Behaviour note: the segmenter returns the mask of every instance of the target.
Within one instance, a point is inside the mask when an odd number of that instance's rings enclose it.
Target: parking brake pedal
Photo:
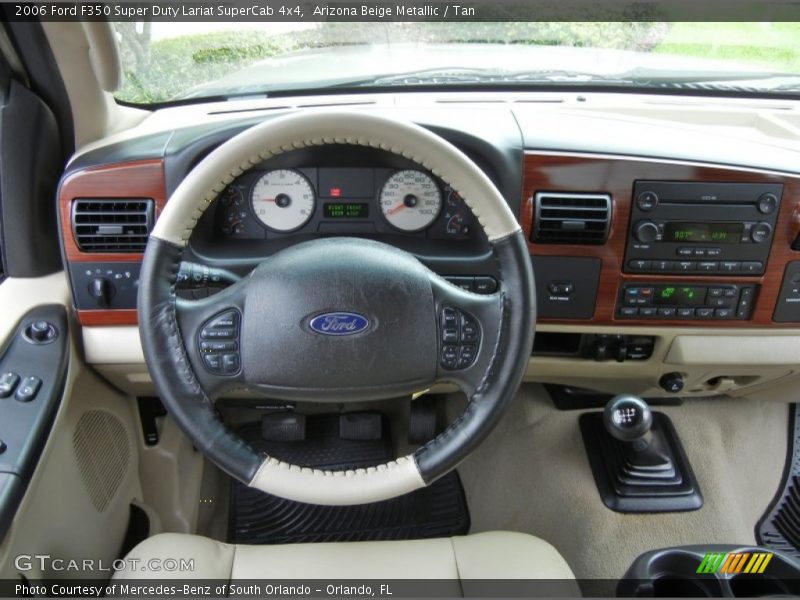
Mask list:
[[[292,412],[277,412],[266,414],[262,416],[262,438],[267,441],[286,442],[297,442],[306,440],[306,419],[305,415]]]
[[[358,440],[365,441],[380,440],[383,435],[383,417],[381,413],[375,412],[354,412],[339,415],[339,438],[346,440]]]

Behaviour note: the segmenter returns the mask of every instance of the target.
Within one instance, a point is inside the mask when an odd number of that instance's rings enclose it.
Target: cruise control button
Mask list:
[[[42,383],[41,379],[33,376],[30,376],[23,379],[16,393],[15,398],[19,401],[24,402],[28,402],[34,399],[40,388]]]
[[[214,319],[208,324],[207,328],[222,328],[224,329],[237,327],[238,323],[238,313],[235,311],[231,311],[222,314]]]
[[[212,328],[208,327],[201,330],[201,338],[208,339],[231,339],[235,337],[235,330],[231,329],[223,328]]]
[[[224,373],[228,374],[232,374],[238,372],[239,368],[239,355],[235,353],[230,353],[222,355],[222,368]]]
[[[235,351],[237,348],[237,343],[234,341],[203,341],[200,345],[201,351],[206,352],[216,352]]]
[[[12,394],[20,380],[20,376],[16,373],[12,372],[4,372],[0,377],[0,398],[6,398]]]
[[[212,371],[222,371],[222,359],[220,354],[204,354],[203,358],[206,368]]]

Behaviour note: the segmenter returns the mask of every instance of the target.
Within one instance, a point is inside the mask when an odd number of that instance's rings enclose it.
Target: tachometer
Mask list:
[[[380,194],[379,202],[382,213],[388,222],[394,227],[403,231],[412,232],[420,231],[431,225],[438,215],[442,204],[441,192],[432,177],[421,171],[408,169],[396,172],[385,183]]]
[[[284,232],[295,230],[307,223],[313,215],[315,204],[315,198],[313,189],[310,183],[300,172],[290,169],[277,169],[265,173],[258,179],[253,187],[251,195],[251,202],[254,214],[267,227],[275,231]]]

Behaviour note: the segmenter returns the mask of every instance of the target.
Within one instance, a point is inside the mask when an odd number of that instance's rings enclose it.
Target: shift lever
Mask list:
[[[650,431],[653,421],[652,413],[648,404],[640,398],[635,396],[622,394],[614,397],[607,403],[603,413],[603,422],[606,429],[611,436],[631,446],[635,451],[643,451],[649,447],[651,440]]]

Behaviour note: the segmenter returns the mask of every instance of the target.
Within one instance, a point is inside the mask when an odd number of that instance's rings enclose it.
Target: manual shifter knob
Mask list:
[[[635,442],[639,440],[646,446],[645,439],[650,430],[653,420],[652,413],[647,403],[639,397],[623,394],[613,397],[607,404],[603,413],[604,426],[610,435],[623,442]]]

